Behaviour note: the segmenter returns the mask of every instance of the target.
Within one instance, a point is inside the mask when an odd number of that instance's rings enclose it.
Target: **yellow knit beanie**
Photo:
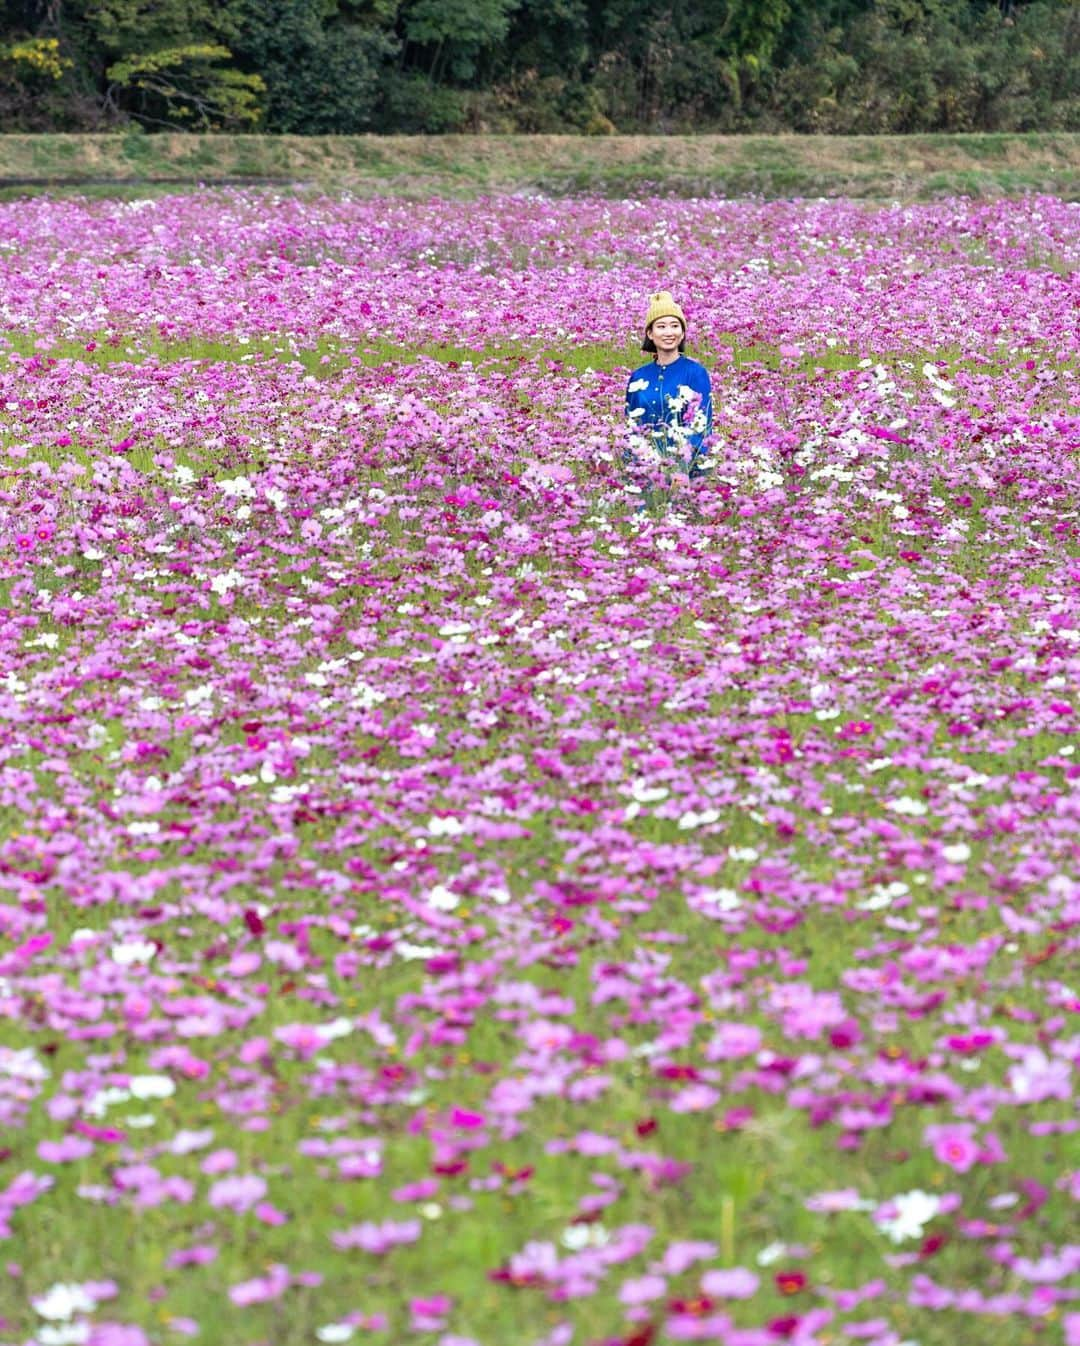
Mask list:
[[[675,317],[682,323],[684,334],[687,326],[685,315],[669,291],[662,291],[650,295],[645,324],[646,336],[653,322],[663,317]]]

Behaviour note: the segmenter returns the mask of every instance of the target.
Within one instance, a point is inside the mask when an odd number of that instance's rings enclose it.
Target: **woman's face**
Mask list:
[[[683,326],[678,318],[666,316],[655,320],[649,329],[649,333],[659,353],[669,353],[676,352],[683,339],[684,333]]]

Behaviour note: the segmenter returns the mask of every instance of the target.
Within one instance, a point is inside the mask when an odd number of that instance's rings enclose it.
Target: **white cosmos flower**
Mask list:
[[[91,1096],[83,1105],[83,1110],[86,1115],[93,1117],[103,1117],[108,1107],[121,1103],[130,1101],[132,1095],[128,1090],[115,1087],[108,1087]]]
[[[442,885],[436,885],[428,895],[428,904],[436,910],[447,912],[454,910],[460,905],[460,897]]]
[[[728,850],[729,856],[732,860],[751,863],[755,861],[759,858],[759,853],[754,847],[745,847],[731,846]]]
[[[428,828],[429,833],[434,836],[458,836],[465,830],[461,821],[453,817],[433,817],[429,819]]]
[[[720,811],[713,808],[708,808],[699,813],[687,810],[678,820],[678,826],[680,830],[689,830],[716,822],[720,817]]]
[[[0,1046],[0,1074],[12,1078],[35,1082],[41,1082],[48,1078],[49,1072],[37,1059],[32,1048],[14,1049]]]
[[[902,796],[894,800],[889,801],[885,806],[890,810],[903,816],[920,817],[926,815],[928,811],[927,806],[923,801],[907,796]]]
[[[894,1197],[875,1214],[874,1219],[879,1229],[894,1243],[921,1237],[924,1227],[940,1212],[941,1202],[940,1197],[918,1189]],[[895,1211],[894,1215],[886,1215],[886,1211]]]
[[[220,480],[217,484],[222,493],[231,497],[239,497],[254,498],[256,492],[249,479],[243,476],[237,476],[236,478]]]
[[[210,584],[211,590],[218,595],[222,595],[235,588],[243,588],[246,582],[245,576],[239,571],[235,569],[230,569],[212,577]]]
[[[941,376],[937,368],[932,363],[926,362],[922,368],[922,372],[927,381],[937,388],[947,392],[952,392],[954,385]]]
[[[347,1323],[331,1323],[317,1329],[315,1333],[316,1338],[319,1342],[331,1344],[348,1342],[353,1336],[355,1329]]]
[[[893,897],[887,889],[879,885],[872,891],[868,897],[861,902],[855,904],[856,910],[869,911],[875,911],[885,909],[892,905]]]
[[[573,1252],[581,1251],[589,1247],[604,1247],[610,1240],[610,1234],[601,1224],[585,1225],[570,1225],[562,1233],[559,1240],[562,1246]]]
[[[316,1026],[315,1031],[323,1041],[328,1042],[352,1034],[354,1026],[352,1020],[345,1017],[340,1017],[328,1023]]]
[[[131,1096],[141,1101],[167,1098],[175,1094],[175,1085],[170,1077],[162,1075],[140,1075],[130,1078],[128,1087]]]
[[[126,966],[149,963],[157,954],[157,946],[147,941],[134,941],[128,943],[114,944],[110,951],[110,957],[113,962]],[[158,831],[158,825],[153,823],[153,830]],[[130,824],[130,831],[136,824]]]
[[[942,851],[943,858],[949,862],[958,864],[966,862],[971,857],[971,847],[966,843],[962,842],[944,846]]]
[[[90,1339],[90,1324],[83,1320],[77,1322],[61,1324],[54,1326],[46,1325],[38,1328],[36,1335],[37,1346],[81,1346]]]
[[[35,1298],[31,1301],[35,1312],[41,1317],[54,1321],[67,1321],[78,1313],[92,1313],[96,1306],[96,1302],[81,1285],[74,1283],[56,1283],[42,1296]]]
[[[438,948],[433,946],[425,946],[417,945],[407,941],[396,944],[394,952],[405,961],[413,961],[435,957],[442,951]]]
[[[742,901],[734,890],[727,888],[718,888],[702,894],[702,898],[713,908],[722,912],[732,912],[742,907]]]
[[[209,1128],[202,1130],[191,1130],[183,1129],[175,1135],[167,1147],[170,1153],[180,1156],[191,1154],[203,1149],[212,1144],[214,1137],[214,1131]]]

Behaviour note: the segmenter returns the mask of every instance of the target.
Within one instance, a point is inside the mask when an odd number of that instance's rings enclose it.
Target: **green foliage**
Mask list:
[[[9,126],[13,129],[50,129],[61,104],[56,92],[56,87],[74,63],[61,53],[58,38],[45,36],[31,37],[23,36],[13,41],[0,43],[0,126]]]
[[[346,134],[371,130],[383,92],[381,80],[385,63],[399,51],[394,36],[376,26],[339,18],[337,4],[323,0],[239,0],[230,7],[230,44],[241,66],[262,76],[266,87],[261,128],[270,132],[298,134]]]
[[[24,39],[0,48],[0,59],[18,79],[33,82],[39,80],[60,80],[65,68],[72,63],[60,55],[58,38],[39,37]]]
[[[384,83],[383,129],[409,134],[457,132],[465,129],[469,118],[468,102],[462,91],[445,85],[434,83],[421,73],[408,70],[396,70],[389,73]]]
[[[302,134],[476,131],[582,133],[780,130],[875,133],[920,131],[1069,130],[1080,128],[1080,4],[1072,0],[666,0],[415,0],[8,0],[0,17],[0,122],[10,130],[93,129],[115,122],[205,129],[232,126]]]
[[[878,0],[842,28],[805,25],[800,33],[801,55],[776,74],[772,96],[778,122],[796,130],[853,133],[903,133],[919,131],[1069,130],[1080,127],[1080,89],[1075,74],[1080,65],[1080,8],[1063,0],[1037,0],[1004,19],[996,6],[946,4],[946,0]]]
[[[510,24],[510,17],[519,0],[406,0],[403,10],[403,29],[405,42],[423,50],[422,60],[429,61],[428,74],[434,80],[445,76],[456,82],[469,80],[473,77],[486,50],[494,48],[506,38]]]
[[[262,77],[217,65],[232,56],[228,49],[217,45],[196,43],[125,58],[111,65],[106,72],[113,89],[132,97],[132,106],[141,120],[170,127],[210,130],[256,123],[261,115],[257,99],[266,87]]]

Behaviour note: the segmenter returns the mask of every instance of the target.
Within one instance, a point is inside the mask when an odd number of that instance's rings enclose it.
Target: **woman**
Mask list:
[[[712,430],[712,401],[710,376],[701,364],[685,355],[686,318],[670,293],[663,291],[650,295],[642,350],[653,354],[653,360],[632,373],[626,389],[626,413],[632,434],[625,461],[636,470],[635,476],[661,477],[667,483],[673,473],[693,479],[703,476],[709,468],[707,443]]]

